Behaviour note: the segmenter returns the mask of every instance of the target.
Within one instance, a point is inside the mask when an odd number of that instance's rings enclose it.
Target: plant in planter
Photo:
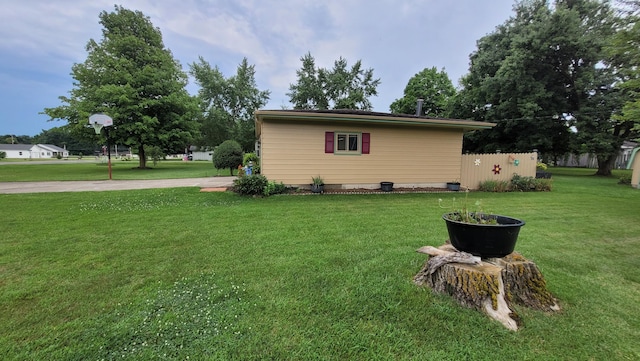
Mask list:
[[[461,207],[456,208],[455,198],[453,202],[454,210],[442,216],[447,226],[450,242],[457,250],[469,253],[484,258],[501,258],[513,252],[520,229],[526,222],[515,218],[482,212],[480,201],[475,202],[476,211],[470,211],[467,205],[468,189]],[[442,208],[442,200],[438,201]]]
[[[548,167],[546,163],[541,162],[537,162],[536,167],[536,178],[550,179],[553,175],[551,173],[546,171]]]
[[[451,211],[443,216],[450,220],[455,221],[472,224],[498,224],[494,216],[484,212],[482,209],[482,203],[479,199],[474,203],[475,211],[470,210],[468,206],[468,198],[469,190],[466,190],[464,199],[458,207],[456,198],[453,198],[452,203]],[[443,205],[443,199],[438,200],[440,208],[448,208]]]
[[[324,181],[322,177],[320,176],[314,176],[316,177],[312,177],[311,190],[314,193],[323,193],[324,191]]]

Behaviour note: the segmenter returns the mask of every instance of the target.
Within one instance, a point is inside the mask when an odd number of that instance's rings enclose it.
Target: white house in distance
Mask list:
[[[46,144],[0,144],[0,152],[6,152],[6,158],[23,159],[37,159],[56,158],[59,156],[65,158],[69,156],[69,152],[67,150],[54,145]]]

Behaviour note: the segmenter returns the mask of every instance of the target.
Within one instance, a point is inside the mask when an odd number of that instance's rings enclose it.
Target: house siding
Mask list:
[[[311,181],[311,177],[321,175],[327,185],[340,185],[344,187],[368,187],[379,186],[380,181],[392,181],[398,186],[444,186],[446,182],[460,178],[462,139],[462,129],[410,126],[400,126],[369,124],[354,125],[335,122],[324,122],[320,123],[270,119],[262,124],[261,133],[261,171],[268,179],[282,182],[289,185],[308,185]],[[347,132],[370,133],[370,154],[349,155],[325,153],[325,132]]]

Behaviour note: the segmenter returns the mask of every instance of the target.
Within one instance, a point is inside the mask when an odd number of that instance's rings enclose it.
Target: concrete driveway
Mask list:
[[[60,192],[106,191],[115,190],[127,190],[157,188],[193,187],[206,188],[226,188],[231,187],[236,177],[209,177],[205,178],[166,179],[156,180],[115,180],[93,181],[58,181],[36,182],[0,182],[0,194],[33,193]]]

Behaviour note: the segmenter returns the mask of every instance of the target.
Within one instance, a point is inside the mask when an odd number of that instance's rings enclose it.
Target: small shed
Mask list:
[[[294,186],[309,186],[312,177],[321,176],[328,187],[349,188],[379,188],[381,182],[393,182],[395,187],[445,187],[447,182],[461,180],[462,142],[464,132],[494,127],[495,123],[351,110],[259,110],[255,112],[256,131],[261,167],[261,173],[271,180],[278,181]]]

